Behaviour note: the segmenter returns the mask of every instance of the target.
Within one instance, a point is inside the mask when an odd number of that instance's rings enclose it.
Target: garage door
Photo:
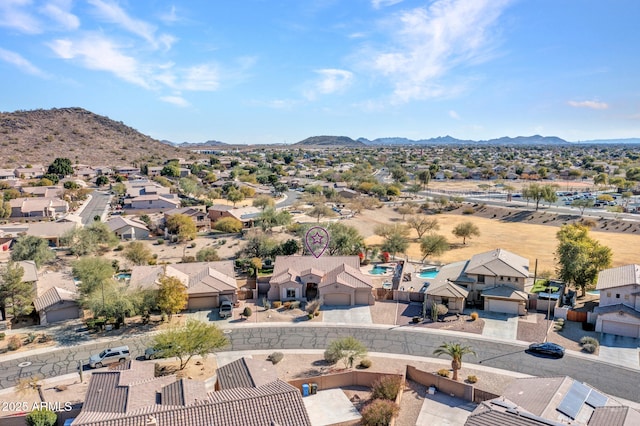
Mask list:
[[[188,309],[192,310],[205,309],[209,309],[214,308],[219,306],[218,300],[218,296],[208,296],[206,297],[190,297],[188,303]]]
[[[497,299],[489,299],[489,306],[488,310],[494,312],[513,314],[518,315],[518,303],[505,300]]]
[[[358,305],[368,305],[370,304],[370,300],[372,295],[370,291],[357,291],[355,295],[355,304]]]
[[[351,305],[350,294],[334,293],[332,294],[327,294],[323,296],[324,302],[325,305],[340,306],[347,306]]]
[[[640,327],[634,324],[625,323],[610,321],[602,320],[602,333],[608,333],[623,336],[631,337],[636,338],[640,337],[639,329]]]
[[[46,319],[48,324],[52,323],[66,320],[79,318],[79,310],[77,306],[72,306],[67,308],[55,310],[51,310],[46,312]]]

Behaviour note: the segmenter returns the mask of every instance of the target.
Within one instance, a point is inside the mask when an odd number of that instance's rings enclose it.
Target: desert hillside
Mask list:
[[[145,162],[156,162],[169,158],[189,158],[192,154],[188,151],[162,143],[124,124],[79,108],[61,108],[46,110],[18,111],[10,113],[0,112],[0,168],[10,168],[27,164],[48,164],[56,157],[65,157],[76,163],[114,166]]]

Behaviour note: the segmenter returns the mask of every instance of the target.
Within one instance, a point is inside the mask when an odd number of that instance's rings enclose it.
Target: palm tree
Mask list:
[[[462,366],[462,357],[467,354],[473,354],[475,357],[476,353],[468,346],[462,346],[458,343],[444,343],[434,350],[433,354],[439,357],[441,355],[447,355],[452,358],[451,366],[453,371],[453,380],[456,381],[458,380],[458,371]]]

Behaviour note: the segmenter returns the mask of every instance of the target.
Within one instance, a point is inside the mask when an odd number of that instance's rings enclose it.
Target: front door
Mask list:
[[[305,296],[307,300],[308,301],[315,300],[318,296],[318,284],[316,283],[307,283],[306,285],[305,292]]]

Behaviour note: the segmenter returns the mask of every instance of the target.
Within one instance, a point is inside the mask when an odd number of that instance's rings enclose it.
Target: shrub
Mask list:
[[[448,369],[444,368],[443,368],[439,370],[438,370],[437,374],[442,377],[446,377],[448,378],[450,373]]]
[[[330,349],[326,349],[324,353],[324,360],[328,363],[332,365],[337,363],[339,361],[340,357],[340,353],[334,351]]]
[[[23,345],[22,341],[19,336],[14,336],[10,337],[8,342],[7,347],[9,351],[14,351],[18,349]]]
[[[41,343],[46,343],[53,340],[53,337],[50,335],[44,333],[40,336],[39,341]]]
[[[52,426],[56,424],[57,419],[57,415],[51,410],[47,408],[37,408],[30,412],[25,418],[27,425],[32,426]]]
[[[462,214],[467,215],[471,215],[475,213],[475,210],[471,207],[466,207],[462,210]]]
[[[243,226],[241,221],[235,218],[229,217],[218,219],[214,225],[214,229],[222,232],[229,233],[237,233],[241,231]]]
[[[470,314],[472,321],[476,321],[479,317],[479,314],[477,312],[473,312]]]
[[[163,245],[165,241],[164,238],[158,238],[156,241],[158,245]]]
[[[361,424],[365,426],[384,426],[389,425],[391,421],[399,412],[399,407],[394,401],[383,400],[377,399],[366,405],[363,409],[361,415],[362,415]]]
[[[292,301],[290,305],[290,309],[299,309],[300,307],[300,301]]]
[[[271,303],[266,297],[264,298],[263,299],[263,307],[267,310],[271,309],[272,304]]]
[[[412,318],[412,322],[414,323],[418,323],[420,322],[422,318],[417,316],[415,316]]]
[[[122,251],[124,250],[124,246],[121,244],[119,245],[113,249],[115,250],[113,251]]]
[[[585,352],[589,353],[593,353],[596,351],[597,347],[597,346],[591,343],[586,343],[582,345],[582,350]]]
[[[384,399],[394,401],[398,395],[402,382],[402,378],[398,376],[388,375],[380,378],[373,383],[372,388],[372,392],[371,399]]]
[[[370,359],[366,358],[364,359],[362,359],[358,365],[359,368],[366,369],[371,367],[372,363],[372,362]]]
[[[252,315],[252,311],[250,307],[248,306],[246,306],[243,311],[241,315],[247,318],[251,316]]]
[[[322,304],[322,300],[320,299],[315,299],[308,303],[307,302],[306,309],[305,307],[306,312],[313,315],[314,314],[319,311],[320,308]]]
[[[289,301],[287,301],[283,303],[283,308],[288,309],[290,308],[291,304],[291,302]]]
[[[583,336],[580,340],[581,345],[591,344],[592,345],[596,347],[600,346],[599,345],[599,343],[597,339],[593,337],[589,336]]]
[[[28,344],[30,344],[34,342],[36,338],[36,334],[34,333],[30,333],[27,335],[26,342]]]
[[[308,313],[310,314],[307,314],[307,318],[310,320],[311,320],[315,317],[314,316],[312,313]]]
[[[0,341],[3,341],[5,339],[6,335],[3,331],[1,334],[0,332]]]
[[[478,380],[477,376],[473,375],[469,375],[467,378],[467,382],[471,383],[473,384],[477,382]]]
[[[274,352],[270,354],[267,359],[273,363],[271,364],[276,364],[280,362],[284,357],[284,354],[281,352]]]
[[[274,309],[278,309],[282,306],[282,302],[280,301],[274,301],[273,303],[273,307]]]

